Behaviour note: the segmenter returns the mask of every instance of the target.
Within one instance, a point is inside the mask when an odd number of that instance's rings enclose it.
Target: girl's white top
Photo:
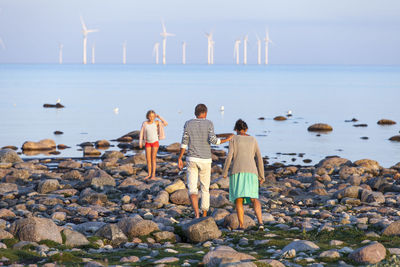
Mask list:
[[[157,124],[154,122],[151,124],[145,123],[145,130],[146,142],[149,143],[153,143],[157,141],[159,141],[158,134]]]

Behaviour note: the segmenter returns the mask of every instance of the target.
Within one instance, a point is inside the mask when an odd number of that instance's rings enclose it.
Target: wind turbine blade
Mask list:
[[[2,39],[0,37],[0,46],[3,48],[1,49],[6,49],[6,47]]]
[[[82,16],[80,16],[81,23],[83,31],[87,31],[87,28],[85,24],[84,20]]]
[[[165,36],[177,36],[175,34],[169,33],[165,33]]]
[[[164,33],[166,33],[166,27],[164,22],[163,19],[161,19],[162,27]]]

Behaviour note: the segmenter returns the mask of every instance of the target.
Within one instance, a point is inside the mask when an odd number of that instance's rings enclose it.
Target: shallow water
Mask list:
[[[22,65],[0,65],[0,146],[13,145],[20,147],[27,140],[37,141],[46,138],[52,138],[59,144],[65,144],[72,147],[64,151],[58,156],[79,157],[83,155],[76,145],[82,142],[117,138],[130,131],[139,129],[148,109],[154,109],[170,123],[166,130],[167,138],[161,144],[167,144],[180,141],[182,129],[185,121],[193,117],[194,106],[203,101],[209,108],[209,117],[214,123],[216,133],[231,132],[235,121],[240,117],[248,122],[250,134],[256,135],[263,155],[271,157],[271,162],[298,159],[293,163],[301,163],[304,158],[313,159],[312,164],[328,155],[338,155],[353,160],[365,158],[376,159],[383,167],[389,167],[400,161],[400,143],[391,142],[387,139],[400,132],[400,109],[398,105],[400,94],[400,66],[307,66],[279,65],[275,66],[193,65],[164,65]],[[333,126],[333,132],[318,136],[307,131],[309,124],[324,122]],[[43,109],[43,103],[55,103],[59,97],[65,109]],[[287,110],[293,110],[293,117],[286,121],[278,122],[271,119],[278,115],[285,115]],[[368,128],[357,128],[343,121],[354,118],[360,119],[358,123],[368,123]],[[379,126],[376,122],[383,118],[395,120],[398,124],[391,126]],[[304,157],[276,155],[280,153],[305,153]],[[52,133],[56,130],[64,131],[64,135],[56,136]],[[120,108],[118,115],[113,112],[116,107]],[[225,112],[219,112],[223,104]],[[262,122],[258,117],[266,117]],[[361,140],[366,135],[369,140]]]

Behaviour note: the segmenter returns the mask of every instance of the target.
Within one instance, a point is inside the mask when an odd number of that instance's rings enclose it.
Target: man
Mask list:
[[[199,179],[200,181],[202,195],[201,202],[202,216],[206,217],[209,209],[210,201],[209,189],[210,183],[212,156],[211,158],[211,144],[218,145],[229,141],[234,136],[232,135],[223,140],[217,138],[214,132],[214,127],[212,122],[206,119],[207,115],[207,107],[203,104],[198,104],[195,108],[195,114],[196,118],[190,120],[185,123],[180,152],[178,163],[179,170],[183,168],[182,158],[186,150],[188,150],[186,159],[187,163],[187,182],[190,199],[195,213],[196,218],[200,218],[198,203],[198,191],[197,186]]]

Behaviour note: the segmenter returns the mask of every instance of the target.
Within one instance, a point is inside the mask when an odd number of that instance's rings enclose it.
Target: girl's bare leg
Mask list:
[[[151,176],[152,168],[151,151],[151,147],[145,147],[145,151],[147,164],[148,172],[148,176],[145,177],[144,180],[149,179]]]
[[[235,200],[237,215],[239,223],[239,228],[244,228],[244,213],[243,202],[243,198],[238,198]]]
[[[257,199],[252,198],[251,200],[253,204],[253,208],[256,214],[256,216],[258,220],[259,224],[263,224],[262,217],[261,205],[259,200]]]
[[[152,169],[152,175],[150,179],[154,179],[156,176],[156,166],[157,168],[156,160],[158,149],[158,147],[152,147],[151,150]]]

